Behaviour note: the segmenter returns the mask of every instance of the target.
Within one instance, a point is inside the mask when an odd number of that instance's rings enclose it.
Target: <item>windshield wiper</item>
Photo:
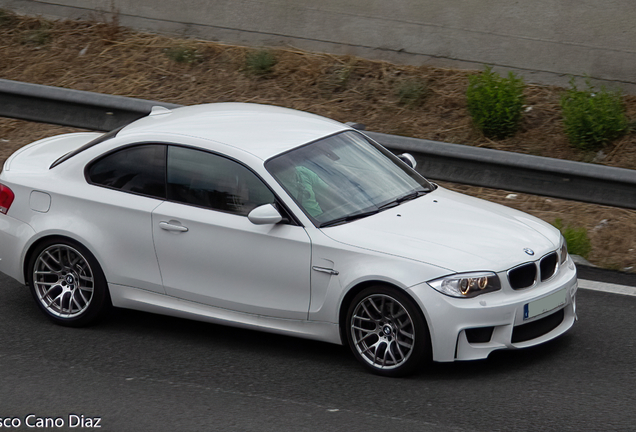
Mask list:
[[[380,209],[374,209],[368,211],[354,214],[338,218],[331,221],[320,224],[319,228],[326,227],[336,225],[341,223],[345,223],[354,220],[366,217],[380,212]]]
[[[347,222],[366,217],[371,215],[376,214],[384,210],[397,206],[403,202],[415,199],[429,192],[425,190],[417,190],[407,194],[392,201],[386,203],[380,206],[376,209],[341,217],[325,223],[320,224],[319,228],[331,226]]]
[[[383,210],[394,207],[406,201],[415,199],[427,193],[427,191],[421,190],[417,190],[405,195],[394,200],[386,203],[378,207],[379,210]]]

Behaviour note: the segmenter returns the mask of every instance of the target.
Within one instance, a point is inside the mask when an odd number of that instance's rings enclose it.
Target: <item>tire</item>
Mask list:
[[[355,296],[348,309],[346,317],[346,333],[349,346],[355,357],[370,371],[379,375],[393,377],[404,376],[412,373],[430,359],[430,339],[427,325],[421,311],[407,295],[394,288],[382,286],[374,286],[363,290]]]
[[[104,316],[111,307],[111,303],[106,281],[102,270],[94,256],[84,247],[78,243],[68,239],[53,238],[43,242],[32,253],[29,260],[27,270],[27,281],[37,305],[53,322],[60,325],[74,327],[81,327],[94,323]]]

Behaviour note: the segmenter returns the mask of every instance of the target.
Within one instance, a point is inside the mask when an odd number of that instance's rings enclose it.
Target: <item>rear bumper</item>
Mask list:
[[[514,290],[502,283],[502,290],[467,299],[449,297],[439,293],[425,283],[413,287],[409,290],[424,312],[429,328],[433,353],[433,360],[443,362],[484,359],[493,351],[501,349],[513,349],[534,346],[551,340],[561,335],[571,328],[576,320],[576,294],[578,286],[574,263],[568,258],[555,277],[539,286],[524,290]],[[524,318],[525,305],[565,293],[565,304],[554,308],[531,318]]]
[[[34,237],[35,231],[27,224],[11,217],[6,215],[0,215],[0,272],[4,273],[22,283],[25,283],[23,268],[23,264],[24,256],[28,242]]]

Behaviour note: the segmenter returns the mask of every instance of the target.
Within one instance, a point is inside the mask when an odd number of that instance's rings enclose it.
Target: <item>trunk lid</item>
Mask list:
[[[52,163],[65,154],[76,149],[103,134],[100,133],[87,132],[60,135],[39,140],[32,143],[18,150],[9,157],[4,165],[4,171],[30,173],[34,173],[47,171],[50,167]]]

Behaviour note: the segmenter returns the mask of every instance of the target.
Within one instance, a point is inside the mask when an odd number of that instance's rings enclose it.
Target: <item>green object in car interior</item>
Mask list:
[[[299,166],[295,168],[296,176],[296,197],[305,211],[313,217],[317,217],[323,213],[323,211],[316,199],[315,192],[315,188],[328,188],[327,184],[315,173],[310,169],[303,166]]]

